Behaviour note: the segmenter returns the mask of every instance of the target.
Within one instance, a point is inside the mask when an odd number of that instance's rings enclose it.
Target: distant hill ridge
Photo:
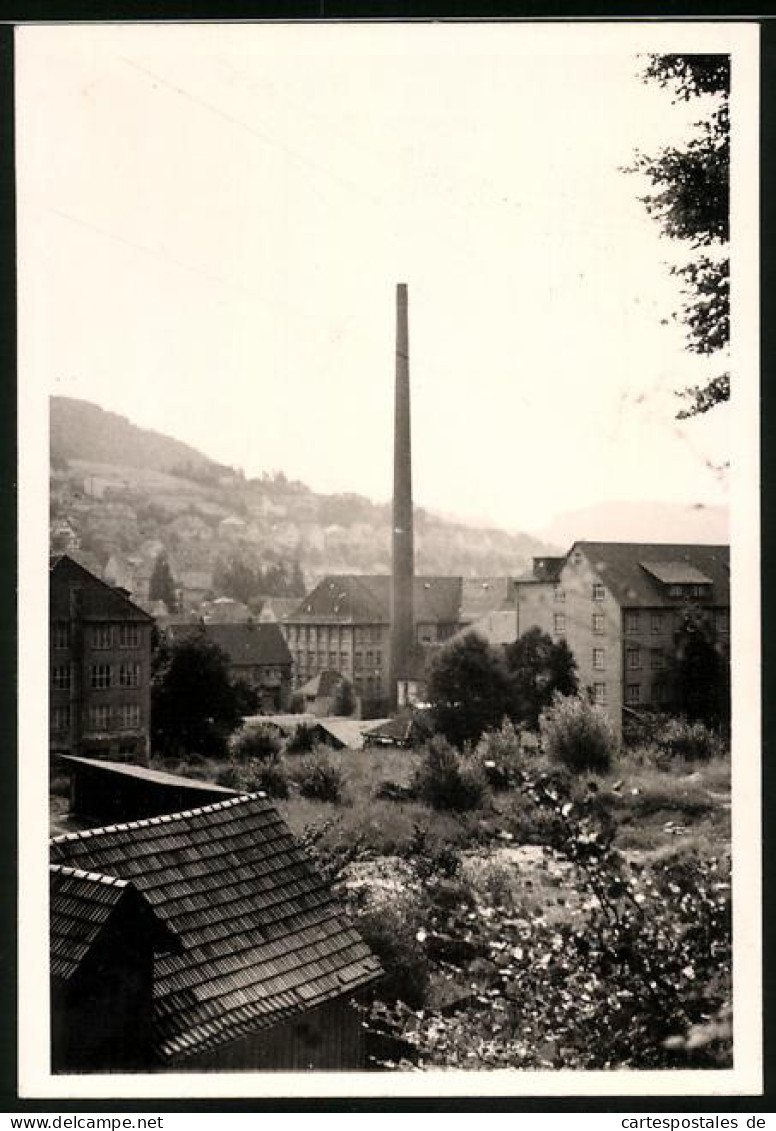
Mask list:
[[[191,446],[160,433],[137,426],[125,417],[83,400],[53,395],[50,399],[50,432],[51,454],[53,459],[79,459],[171,473],[185,468],[218,470],[221,466]]]

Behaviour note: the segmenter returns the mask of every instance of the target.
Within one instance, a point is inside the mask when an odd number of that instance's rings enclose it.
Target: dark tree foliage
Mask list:
[[[550,636],[537,627],[529,630],[506,649],[506,662],[509,673],[511,694],[510,715],[514,720],[534,729],[538,728],[540,714],[552,705],[553,696],[557,693],[567,696],[575,695],[578,689],[575,659],[565,639],[555,643]]]
[[[433,660],[429,675],[428,692],[437,731],[460,749],[466,742],[477,742],[485,730],[499,728],[510,707],[510,685],[506,669],[500,655],[494,651],[484,638],[473,632],[446,645]]]
[[[693,253],[690,261],[674,265],[670,271],[681,280],[683,299],[681,318],[686,328],[688,350],[703,355],[713,355],[728,346],[730,310],[729,258],[723,253],[729,239],[730,125],[729,117],[730,59],[729,55],[652,55],[644,72],[644,79],[672,90],[674,103],[711,95],[714,100],[705,117],[696,123],[695,134],[684,147],[667,146],[653,156],[638,154],[632,170],[646,173],[654,188],[642,199],[650,215],[659,223],[666,236],[685,245]],[[698,415],[729,399],[729,375],[726,371],[700,386],[681,391],[686,405],[678,414],[679,419]]]
[[[165,755],[192,754],[220,756],[225,753],[228,737],[241,723],[242,692],[230,682],[227,655],[212,642],[198,636],[172,643],[162,639],[157,647],[152,667],[152,739],[154,750]]]
[[[149,582],[149,599],[153,601],[162,600],[170,614],[177,612],[177,601],[175,583],[166,553],[162,550],[157,556]]]
[[[333,699],[332,710],[334,715],[345,717],[352,716],[356,708],[356,698],[352,684],[346,679],[342,679],[338,684]]]
[[[218,561],[214,571],[214,586],[219,593],[246,604],[259,597],[302,597],[306,593],[304,576],[298,561],[294,561],[290,568],[283,562],[272,563],[264,567],[253,565],[236,554],[228,561]]]
[[[673,662],[672,683],[675,689],[675,707],[678,712],[693,721],[698,721],[714,726],[728,723],[730,716],[730,662],[710,637],[701,620],[696,616],[688,615],[675,637],[675,650]]]

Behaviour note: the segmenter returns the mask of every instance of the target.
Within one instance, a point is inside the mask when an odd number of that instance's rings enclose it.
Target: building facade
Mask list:
[[[65,554],[52,559],[50,570],[50,648],[49,661],[50,751],[139,762],[148,761],[150,727],[150,679],[152,618],[129,599],[125,592],[106,583]]]
[[[357,696],[364,702],[384,702],[392,699],[389,673],[391,578],[387,575],[331,575],[324,578],[281,624],[293,659],[295,686],[299,687],[325,670],[334,671],[352,682]],[[417,648],[427,651],[445,642],[464,626],[471,625],[491,610],[502,608],[512,600],[510,580],[506,578],[473,579],[415,576],[413,580],[414,642]]]
[[[258,623],[252,620],[244,623],[205,623],[201,621],[168,624],[166,631],[169,638],[174,641],[199,635],[218,646],[228,656],[230,676],[246,683],[258,692],[262,710],[270,712],[286,711],[289,702],[292,680],[292,657],[279,625],[275,623]]]
[[[535,558],[532,574],[516,581],[519,635],[536,626],[557,640],[565,639],[576,659],[580,689],[588,691],[594,702],[605,709],[618,729],[621,725],[623,709],[681,709],[671,671],[679,637],[689,628],[702,631],[724,661],[729,664],[730,602],[729,547],[712,545],[617,543],[577,541],[563,558]]]

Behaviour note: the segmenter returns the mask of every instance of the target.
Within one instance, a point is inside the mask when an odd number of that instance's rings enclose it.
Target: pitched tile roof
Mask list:
[[[390,623],[390,607],[391,577],[387,575],[327,575],[299,605],[296,611],[286,619],[290,622],[315,622],[319,620],[358,623]],[[415,621],[422,622],[453,624],[460,622],[462,605],[462,577],[415,576],[413,589]]]
[[[273,622],[261,623],[251,621],[246,623],[203,623],[169,624],[166,631],[169,637],[174,640],[195,637],[200,634],[226,652],[233,665],[286,665],[292,663],[292,657],[279,625]]]
[[[154,1007],[155,1048],[160,1060],[181,1059],[240,1037],[363,986],[381,975],[380,964],[348,922],[324,883],[276,811],[261,795],[253,794],[181,813],[54,838],[51,843],[52,861],[117,875],[135,884],[161,918],[181,936],[183,952],[158,958],[155,964]]]
[[[50,617],[54,620],[67,620],[70,615],[70,588],[79,587],[81,594],[84,620],[140,621],[151,622],[153,618],[124,594],[86,569],[66,553],[50,558]]]
[[[723,606],[730,605],[730,580],[729,547],[724,545],[595,542],[577,541],[569,552],[569,556],[575,549],[582,552],[600,579],[622,606],[675,606],[678,598],[670,598],[656,571],[670,562],[672,574],[686,570],[688,579],[693,574],[691,583],[700,583],[699,574],[712,584],[710,604]]]
[[[113,876],[55,864],[50,866],[50,962],[51,976],[58,981],[69,981],[113,919],[125,914],[145,917],[145,929],[151,928],[151,942],[158,949],[175,949],[177,937],[154,913],[147,901],[140,896],[132,884]]]

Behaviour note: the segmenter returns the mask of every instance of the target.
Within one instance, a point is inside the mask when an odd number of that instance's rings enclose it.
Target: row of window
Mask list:
[[[642,665],[642,657],[641,650],[637,647],[626,649],[626,665],[630,670],[640,669]],[[666,665],[665,655],[659,649],[650,649],[650,666],[652,670],[663,670]],[[606,665],[605,648],[594,648],[592,652],[592,667],[597,670],[604,670]]]
[[[625,703],[629,706],[635,706],[642,703],[642,686],[637,683],[626,684],[625,691]],[[604,707],[607,703],[607,686],[605,682],[594,682],[593,687],[593,701],[595,705]],[[655,703],[662,703],[668,700],[668,688],[661,684],[655,684],[651,690],[651,701]]]
[[[116,706],[104,705],[94,705],[87,710],[86,721],[88,729],[93,731],[122,730],[140,727],[141,711],[139,704],[121,704]],[[72,722],[71,709],[69,705],[53,706],[51,713],[51,728],[54,733],[69,732]]]
[[[91,626],[88,631],[87,640],[91,647],[98,650],[106,650],[115,646],[121,648],[136,648],[141,646],[141,630],[139,624],[129,623],[123,623],[117,625],[103,624]],[[57,621],[52,625],[52,647],[57,650],[69,648],[71,644],[71,627],[68,621]]]
[[[624,616],[624,632],[629,635],[639,634],[642,629],[641,610],[627,610]],[[716,632],[725,634],[729,632],[729,611],[725,609],[715,610],[714,623]],[[666,614],[659,612],[650,612],[650,626],[652,634],[662,634],[666,629]],[[605,632],[605,616],[595,612],[592,616],[592,630],[594,634],[602,636]],[[566,634],[566,616],[562,613],[554,613],[554,633],[559,634]]]
[[[332,669],[345,669],[349,664],[349,653],[343,651],[339,653],[332,650],[327,653],[310,651],[306,653],[298,651],[293,654],[298,667],[306,664],[310,667],[316,667],[320,670],[327,666]],[[364,653],[357,650],[354,654],[354,664],[355,668],[372,667],[380,668],[382,664],[382,652],[378,650]]]
[[[344,627],[337,625],[326,626],[306,625],[288,625],[287,630],[288,641],[290,645],[318,644],[334,642],[341,643],[343,634],[347,640],[352,630],[356,642],[365,643],[382,643],[383,630],[380,626],[368,627],[356,627],[351,630],[350,626]]]
[[[104,690],[112,687],[131,688],[139,688],[140,682],[141,664],[134,662],[127,662],[116,665],[97,663],[89,666],[88,677],[88,686],[93,690]],[[54,665],[52,669],[52,689],[59,691],[70,691],[72,686],[72,664]]]

